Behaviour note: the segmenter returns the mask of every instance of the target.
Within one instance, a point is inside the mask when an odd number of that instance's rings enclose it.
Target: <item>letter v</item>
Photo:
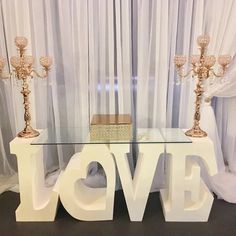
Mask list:
[[[130,218],[131,221],[142,221],[147,201],[151,187],[157,164],[160,156],[164,151],[164,144],[139,144],[139,150],[140,152],[135,171],[133,180],[132,178],[127,157],[125,159],[125,151],[120,147],[123,145],[112,145],[111,149],[114,154],[117,166],[119,173],[122,186],[125,197]]]

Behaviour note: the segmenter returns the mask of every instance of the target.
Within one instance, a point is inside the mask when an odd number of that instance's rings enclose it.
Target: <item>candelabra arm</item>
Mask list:
[[[33,77],[35,76],[41,78],[46,78],[48,75],[48,71],[50,71],[46,69],[45,68],[41,74],[37,72],[37,71],[33,69],[34,70],[31,70],[30,76]]]
[[[224,68],[221,73],[218,74],[217,72],[216,74],[212,68],[210,71],[215,77],[219,78],[224,76],[225,72]]]
[[[0,78],[5,79],[9,79],[14,76],[14,72],[13,71],[9,73],[5,72],[0,72]]]
[[[188,77],[191,73],[191,72],[195,71],[193,69],[189,70],[186,74],[183,74],[181,69],[177,69],[177,73],[180,78],[184,78]]]

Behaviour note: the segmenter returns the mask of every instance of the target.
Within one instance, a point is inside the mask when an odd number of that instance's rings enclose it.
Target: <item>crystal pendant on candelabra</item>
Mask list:
[[[215,79],[212,73],[209,75],[209,79],[210,83],[209,84],[210,86],[214,84]]]
[[[182,68],[183,66],[186,62],[186,56],[182,55],[176,55],[174,58],[174,62],[178,72],[180,75],[182,72]],[[180,85],[181,83],[181,79],[177,78],[176,83],[176,85]]]
[[[5,61],[4,58],[0,57],[0,80],[1,78],[3,82],[6,83],[5,79],[7,78],[4,78],[3,71],[5,65]]]
[[[175,85],[179,86],[181,83],[181,81],[178,77],[174,83]]]
[[[5,61],[4,58],[0,58],[0,77],[1,75],[5,65]]]

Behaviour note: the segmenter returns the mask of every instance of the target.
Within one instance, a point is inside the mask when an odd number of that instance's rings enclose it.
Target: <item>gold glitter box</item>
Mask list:
[[[128,114],[97,114],[93,115],[92,120],[90,126],[90,137],[91,141],[103,141],[105,140],[110,141],[114,141],[131,140],[132,138],[132,120],[130,115]]]

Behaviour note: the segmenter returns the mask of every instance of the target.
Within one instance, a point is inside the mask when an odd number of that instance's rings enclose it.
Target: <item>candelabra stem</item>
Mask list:
[[[204,92],[204,90],[202,86],[203,78],[198,78],[198,80],[196,88],[194,91],[196,95],[195,109],[194,120],[194,124],[192,128],[184,133],[188,136],[193,137],[206,137],[207,135],[207,133],[200,128],[200,109],[202,98],[202,96]]]
[[[24,103],[23,101],[24,106],[25,114],[24,112],[25,127],[19,134],[18,132],[18,137],[28,138],[32,138],[38,136],[39,134],[39,132],[33,129],[30,124],[31,118],[29,107],[30,102],[29,101],[29,95],[31,91],[29,90],[29,86],[27,82],[27,78],[22,78],[23,83],[22,88],[21,94],[22,92]]]

